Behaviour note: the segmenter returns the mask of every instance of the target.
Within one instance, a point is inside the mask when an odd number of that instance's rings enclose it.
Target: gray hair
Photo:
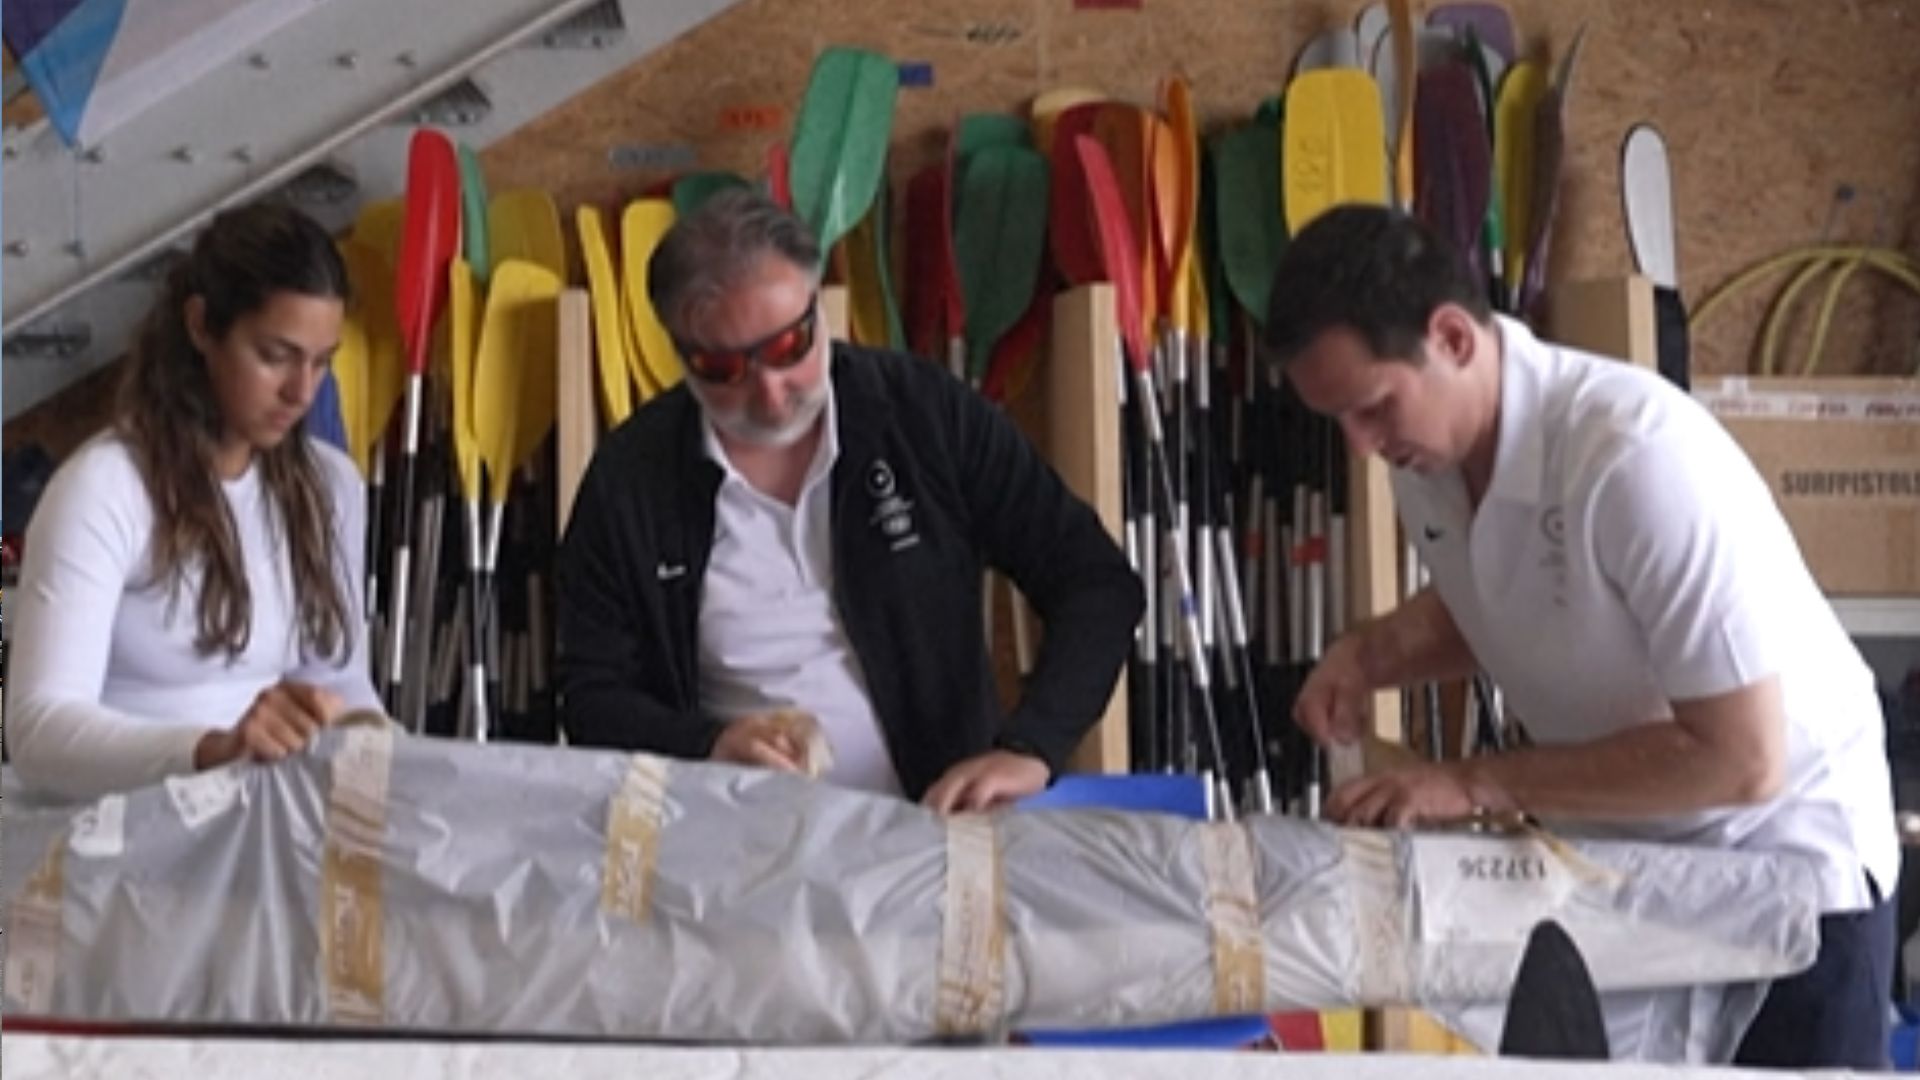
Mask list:
[[[755,188],[735,186],[712,195],[691,214],[675,222],[654,250],[648,265],[648,290],[652,306],[675,337],[684,332],[692,313],[725,293],[766,254],[776,255],[814,276],[819,273],[820,247],[810,228],[798,217]]]

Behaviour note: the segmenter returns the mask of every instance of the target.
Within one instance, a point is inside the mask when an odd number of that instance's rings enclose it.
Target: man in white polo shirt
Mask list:
[[[1735,1060],[1758,1065],[1879,1067],[1885,1062],[1898,854],[1880,708],[1868,670],[1812,579],[1759,474],[1713,417],[1656,374],[1539,341],[1521,322],[1490,314],[1486,300],[1439,238],[1409,217],[1380,207],[1342,207],[1319,218],[1292,241],[1275,279],[1265,344],[1307,406],[1338,421],[1351,445],[1390,462],[1399,516],[1434,583],[1392,613],[1362,624],[1330,648],[1296,700],[1295,719],[1322,744],[1360,738],[1370,690],[1489,673],[1534,745],[1503,754],[1406,768],[1352,781],[1331,795],[1327,814],[1346,823],[1401,827],[1494,809],[1577,823],[1583,832],[1801,854],[1817,865],[1823,907],[1821,952],[1813,969],[1773,985]]]
[[[941,812],[989,809],[1041,790],[1106,706],[1144,604],[1140,583],[1090,507],[1074,496],[1005,415],[928,360],[829,342],[819,302],[820,249],[802,222],[755,191],[723,192],[674,225],[649,261],[650,297],[676,342],[688,376],[604,439],[583,479],[559,557],[557,638],[561,720],[571,742],[794,770],[808,757],[789,719],[797,711],[814,718],[832,750],[828,782],[922,801]],[[1008,713],[999,702],[980,621],[983,565],[1013,579],[1041,617],[1045,633],[1018,704]]]

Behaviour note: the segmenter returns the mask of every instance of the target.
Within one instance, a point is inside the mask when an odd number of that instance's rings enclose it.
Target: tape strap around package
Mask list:
[[[989,815],[953,815],[946,820],[946,872],[936,1002],[936,1028],[943,1035],[975,1035],[996,1032],[1005,1018],[1005,946],[1003,876],[995,819]]]
[[[1357,950],[1357,985],[1350,988],[1349,999],[1356,1002],[1409,1001],[1415,983],[1407,941],[1407,916],[1401,869],[1392,835],[1379,830],[1339,829],[1338,834],[1342,845],[1354,924],[1354,937]]]
[[[667,759],[648,755],[631,756],[621,784],[609,804],[603,862],[601,911],[637,924],[647,920],[666,802]]]
[[[383,858],[394,733],[393,727],[357,726],[346,731],[333,762],[321,866],[321,943],[330,1019],[340,1024],[384,1025],[384,979]]]
[[[1212,942],[1215,1010],[1218,1015],[1240,1015],[1261,1012],[1265,1001],[1263,942],[1251,844],[1243,825],[1216,821],[1196,826],[1206,883],[1205,914]]]
[[[1814,391],[1799,389],[1773,389],[1738,378],[1726,378],[1715,387],[1694,389],[1693,397],[1716,416],[1723,419],[1742,418],[1790,420],[1840,420],[1862,422],[1920,423],[1920,381],[1913,390],[1876,392]]]
[[[4,939],[6,946],[4,988],[7,1009],[17,1014],[43,1015],[50,1014],[59,967],[60,945],[63,934],[64,856],[68,843],[68,832],[58,834],[23,889],[8,907]]]

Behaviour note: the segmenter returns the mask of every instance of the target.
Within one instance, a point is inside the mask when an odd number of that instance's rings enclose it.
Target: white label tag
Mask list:
[[[1423,836],[1414,843],[1413,867],[1419,915],[1419,939],[1424,943],[1523,943],[1540,920],[1554,915],[1577,887],[1572,875],[1551,850],[1539,841],[1521,838]]]
[[[112,858],[120,856],[124,850],[125,796],[116,794],[106,796],[76,816],[71,825],[69,849],[76,856],[88,858]]]
[[[243,789],[236,766],[231,765],[187,776],[169,776],[164,782],[177,811],[188,828],[193,830],[243,800]]]

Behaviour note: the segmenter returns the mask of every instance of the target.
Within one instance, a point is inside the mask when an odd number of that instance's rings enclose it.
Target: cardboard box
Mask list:
[[[1833,378],[1702,378],[1695,381],[1694,396],[1718,416],[1755,462],[1781,506],[1820,585],[1831,595],[1920,596],[1920,379],[1837,377]]]

